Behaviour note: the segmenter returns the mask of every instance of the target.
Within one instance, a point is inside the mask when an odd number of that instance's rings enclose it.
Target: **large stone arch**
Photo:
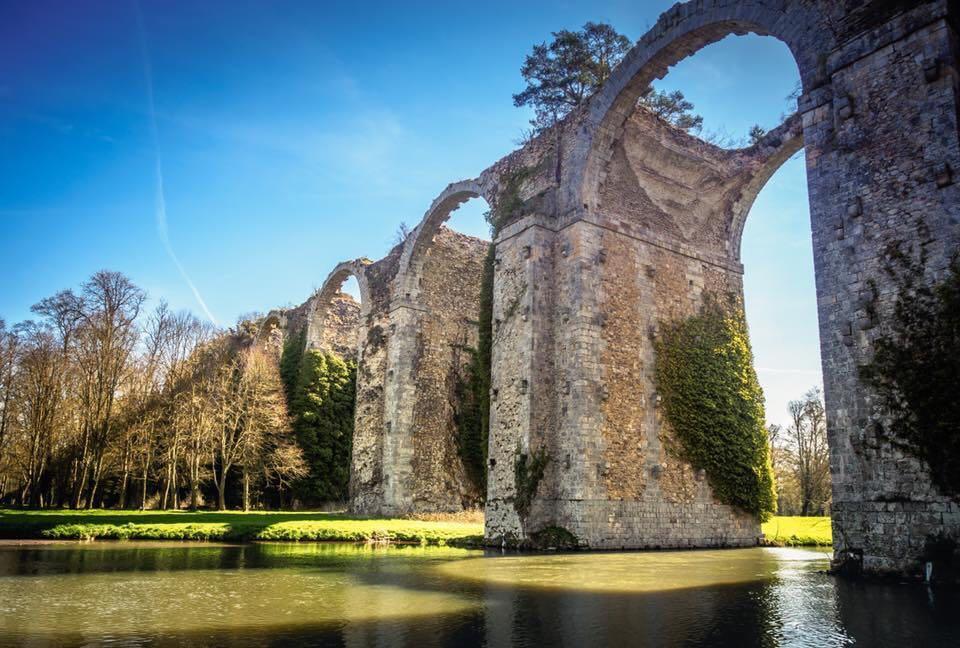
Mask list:
[[[466,180],[450,184],[435,200],[400,249],[397,274],[392,285],[388,361],[390,380],[385,384],[386,432],[383,456],[382,512],[395,513],[414,511],[452,511],[477,504],[482,494],[467,478],[457,447],[456,408],[456,388],[463,378],[470,348],[476,345],[482,262],[489,244],[441,226],[456,208],[469,199],[488,196],[481,180]]]
[[[591,99],[585,111],[577,143],[566,166],[567,174],[564,180],[563,211],[588,210],[596,206],[596,193],[604,178],[604,171],[614,143],[622,136],[623,127],[646,87],[653,81],[666,75],[669,67],[703,48],[728,36],[750,33],[773,36],[785,43],[792,53],[798,66],[804,91],[808,92],[824,82],[823,52],[834,48],[833,34],[826,27],[819,9],[813,4],[778,0],[742,0],[734,3],[709,0],[705,2],[689,2],[676,5],[662,15],[655,26],[642,37],[616,69],[600,92]]]
[[[674,6],[644,35],[602,89],[556,131],[556,183],[535,168],[542,201],[523,187],[524,207],[498,236],[494,315],[499,328],[494,344],[487,534],[491,540],[528,537],[545,526],[563,526],[592,547],[723,546],[756,542],[758,522],[713,500],[702,479],[663,453],[662,418],[650,372],[657,322],[687,315],[710,293],[741,291],[740,238],[752,201],[778,166],[802,144],[806,161],[833,491],[832,515],[836,550],[861,559],[866,571],[920,571],[925,543],[939,535],[960,539],[960,502],[939,491],[923,462],[903,452],[884,435],[886,419],[859,374],[894,307],[897,286],[884,272],[891,242],[926,250],[929,281],[943,277],[960,241],[960,149],[957,98],[957,7],[943,0],[868,0],[850,4],[827,0],[697,0]],[[634,110],[639,93],[677,61],[728,35],[750,32],[772,36],[787,44],[798,66],[804,92],[797,103],[803,135],[792,128],[750,150],[721,154],[647,124],[639,128]],[[526,513],[516,510],[518,487],[513,468],[521,455],[542,451],[550,456],[542,483]],[[550,149],[544,136],[523,150]]]

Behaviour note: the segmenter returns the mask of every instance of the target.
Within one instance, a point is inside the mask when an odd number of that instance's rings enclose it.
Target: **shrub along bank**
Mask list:
[[[295,541],[393,542],[438,545],[471,545],[481,543],[484,524],[473,521],[359,518],[341,514],[290,512],[253,513],[231,512],[124,512],[100,510],[88,511],[34,511],[0,510],[0,538],[29,539],[104,539],[246,541],[252,540]]]

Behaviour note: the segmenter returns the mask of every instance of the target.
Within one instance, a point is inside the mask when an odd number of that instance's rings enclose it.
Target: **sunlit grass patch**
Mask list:
[[[832,533],[830,517],[775,516],[761,526],[763,531],[765,544],[779,546],[830,546],[832,542]]]
[[[483,534],[483,522],[468,521],[362,518],[334,513],[301,512],[251,513],[233,512],[85,511],[28,511],[0,510],[0,537],[13,538],[177,540],[236,540],[384,542],[438,545],[455,544],[478,544]]]

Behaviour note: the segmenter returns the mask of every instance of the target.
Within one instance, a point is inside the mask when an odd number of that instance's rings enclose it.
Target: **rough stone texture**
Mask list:
[[[641,38],[601,91],[561,124],[491,166],[474,179],[451,184],[440,194],[410,237],[384,260],[351,262],[335,269],[325,304],[348,273],[359,276],[364,321],[352,490],[354,509],[368,513],[457,508],[473,497],[452,454],[450,384],[464,362],[456,346],[472,340],[482,243],[447,250],[441,226],[460,202],[482,196],[502,218],[496,249],[491,429],[486,531],[489,540],[521,541],[548,524],[564,526],[591,547],[671,547],[744,545],[757,541],[758,521],[715,501],[703,476],[670,454],[671,431],[662,418],[652,378],[653,340],[661,323],[694,313],[708,294],[741,294],[740,236],[751,205],[766,181],[791,154],[805,146],[831,459],[835,548],[862,550],[867,571],[917,571],[928,536],[960,536],[960,505],[938,493],[921,463],[899,452],[873,432],[882,416],[858,376],[895,296],[882,270],[884,247],[893,240],[916,244],[923,235],[933,259],[929,279],[939,278],[960,238],[957,41],[957,4],[944,0],[699,0],[674,6]],[[798,114],[749,149],[725,151],[670,128],[635,108],[639,94],[678,61],[731,34],[754,32],[778,38],[791,48],[804,86]],[[528,515],[522,520],[515,509],[517,455],[542,451],[551,458]],[[875,319],[864,306],[869,279],[880,287]]]
[[[916,571],[930,535],[960,536],[960,508],[931,484],[925,467],[876,436],[874,422],[883,418],[857,374],[893,302],[893,288],[881,271],[884,246],[897,240],[916,244],[929,231],[930,280],[942,276],[949,256],[958,249],[958,215],[957,43],[955,3],[918,1],[704,0],[675,6],[644,36],[602,90],[564,124],[559,145],[554,131],[492,167],[480,177],[503,176],[520,164],[536,171],[520,193],[527,203],[497,240],[496,311],[502,313],[520,297],[529,308],[529,321],[504,323],[494,351],[494,401],[487,537],[521,539],[548,523],[565,526],[592,547],[700,546],[750,543],[759,531],[755,521],[715,502],[704,479],[669,454],[670,430],[661,419],[651,378],[652,340],[660,323],[695,312],[706,293],[741,293],[740,238],[746,216],[759,190],[784,160],[805,144],[834,493],[834,535],[838,549],[862,550],[867,571]],[[753,148],[725,152],[663,127],[633,109],[640,91],[677,61],[730,34],[750,31],[782,39],[795,55],[803,84],[798,115]],[[527,520],[513,511],[515,454],[543,447],[552,459]],[[878,317],[872,319],[864,305],[871,278],[879,287]],[[541,301],[521,296],[529,282],[536,282]]]
[[[312,298],[300,306],[271,313],[266,320],[272,328],[290,335],[305,331],[307,347],[326,350],[358,361],[357,390],[350,489],[352,510],[366,514],[397,514],[426,511],[454,511],[478,504],[481,495],[467,479],[457,450],[454,388],[469,358],[467,349],[476,347],[481,267],[489,243],[441,227],[456,203],[446,213],[430,222],[429,240],[421,227],[380,261],[361,259],[339,264]],[[360,305],[339,290],[350,276],[356,277],[361,293]],[[418,252],[410,254],[416,242]]]

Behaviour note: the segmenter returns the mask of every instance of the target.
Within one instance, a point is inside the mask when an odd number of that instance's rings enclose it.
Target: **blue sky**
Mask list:
[[[452,180],[472,177],[513,148],[530,115],[512,106],[511,95],[523,86],[518,70],[529,48],[560,28],[577,28],[588,20],[609,22],[632,39],[638,38],[673,1],[633,2],[346,3],[143,0],[139,8],[130,0],[0,2],[0,316],[12,322],[30,317],[29,305],[104,268],[122,270],[151,295],[229,325],[241,314],[302,302],[338,261],[363,255],[378,259],[390,246],[398,223],[416,224],[434,197]],[[811,245],[803,159],[790,160],[767,185],[751,212],[743,242],[747,311],[760,378],[767,394],[769,420],[784,421],[786,402],[820,381]],[[739,137],[754,123],[774,127],[799,76],[787,48],[771,38],[730,37],[676,66],[659,86],[682,89],[705,118],[706,130]],[[484,234],[483,205],[471,200],[449,223],[465,233]],[[165,209],[158,215],[158,152]]]

